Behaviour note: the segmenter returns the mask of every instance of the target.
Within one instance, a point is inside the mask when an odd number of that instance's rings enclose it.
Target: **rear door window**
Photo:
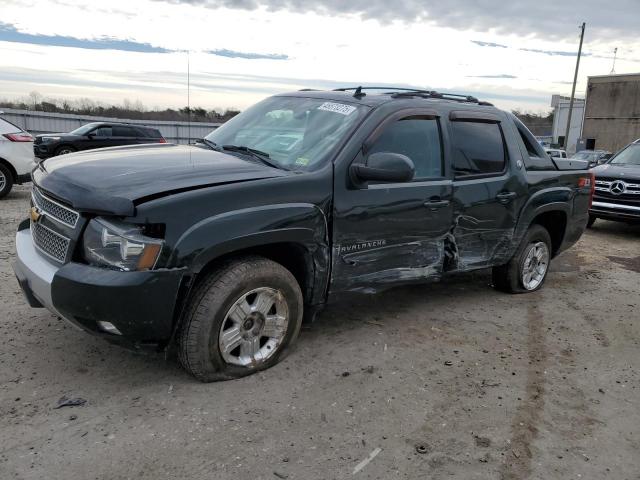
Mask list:
[[[134,138],[138,136],[137,131],[133,128],[129,127],[117,126],[113,126],[113,136],[118,137],[125,137]]]
[[[452,121],[453,147],[453,155],[454,171],[456,178],[471,176],[489,176],[500,175],[505,171],[507,159],[503,134],[499,123],[478,122],[477,121]]]
[[[394,122],[388,126],[372,146],[368,153],[370,154],[382,152],[398,153],[407,156],[413,161],[415,168],[415,180],[443,177],[443,160],[438,120],[432,117],[418,116],[409,116]]]

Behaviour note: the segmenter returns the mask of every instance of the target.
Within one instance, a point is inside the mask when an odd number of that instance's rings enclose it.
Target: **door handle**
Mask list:
[[[447,200],[439,200],[433,199],[435,200],[431,200],[424,202],[424,206],[432,210],[443,208],[449,205],[451,201]]]
[[[514,192],[502,192],[504,193],[499,193],[496,197],[501,203],[505,204],[516,198],[517,194]]]

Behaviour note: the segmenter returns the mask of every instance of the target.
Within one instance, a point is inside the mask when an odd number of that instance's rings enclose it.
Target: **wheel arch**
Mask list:
[[[551,237],[552,249],[551,253],[552,257],[557,255],[564,240],[567,228],[568,220],[568,216],[566,212],[561,210],[548,210],[538,214],[532,221],[530,225],[539,225],[545,228]]]
[[[320,305],[325,302],[330,268],[330,252],[327,222],[324,213],[319,207],[309,204],[282,204],[234,211],[206,218],[191,227],[178,239],[168,262],[168,267],[188,266],[188,271],[183,282],[175,316],[177,323],[194,287],[218,267],[232,259],[250,256],[261,256],[281,264],[293,274],[302,289],[305,306]]]
[[[568,222],[572,214],[572,198],[573,192],[571,188],[565,187],[557,187],[559,188],[546,189],[535,192],[523,208],[516,228],[514,245],[518,245],[532,224],[538,224],[547,229],[552,239],[552,255],[555,256],[559,251],[561,247],[567,231]]]
[[[17,180],[17,172],[14,166],[8,161],[1,157],[0,158],[0,164],[8,168],[12,176],[12,181],[14,184]]]

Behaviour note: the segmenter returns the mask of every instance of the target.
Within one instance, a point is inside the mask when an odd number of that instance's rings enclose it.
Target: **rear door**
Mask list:
[[[331,292],[360,291],[370,292],[383,289],[397,283],[421,280],[439,275],[442,271],[445,254],[445,244],[451,224],[452,181],[447,178],[444,161],[443,134],[436,112],[418,109],[399,112],[386,119],[365,142],[354,163],[364,163],[367,156],[379,152],[399,153],[410,157],[416,167],[416,175],[413,181],[401,183],[369,183],[357,187],[347,181],[349,187],[345,188],[345,178],[336,178],[334,188],[333,241],[334,245]]]
[[[490,266],[508,259],[521,201],[527,194],[520,176],[512,173],[511,164],[516,163],[522,169],[522,162],[517,149],[511,149],[514,162],[510,162],[510,153],[504,136],[508,126],[503,124],[504,118],[496,113],[473,111],[451,111],[449,124],[454,175],[453,190],[454,207],[452,232],[456,251],[456,261],[451,263],[451,270],[469,270]]]

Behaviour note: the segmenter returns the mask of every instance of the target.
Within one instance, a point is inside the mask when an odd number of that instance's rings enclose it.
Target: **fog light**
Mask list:
[[[97,321],[98,325],[101,330],[107,333],[115,335],[122,335],[122,334],[112,323],[104,321]]]

